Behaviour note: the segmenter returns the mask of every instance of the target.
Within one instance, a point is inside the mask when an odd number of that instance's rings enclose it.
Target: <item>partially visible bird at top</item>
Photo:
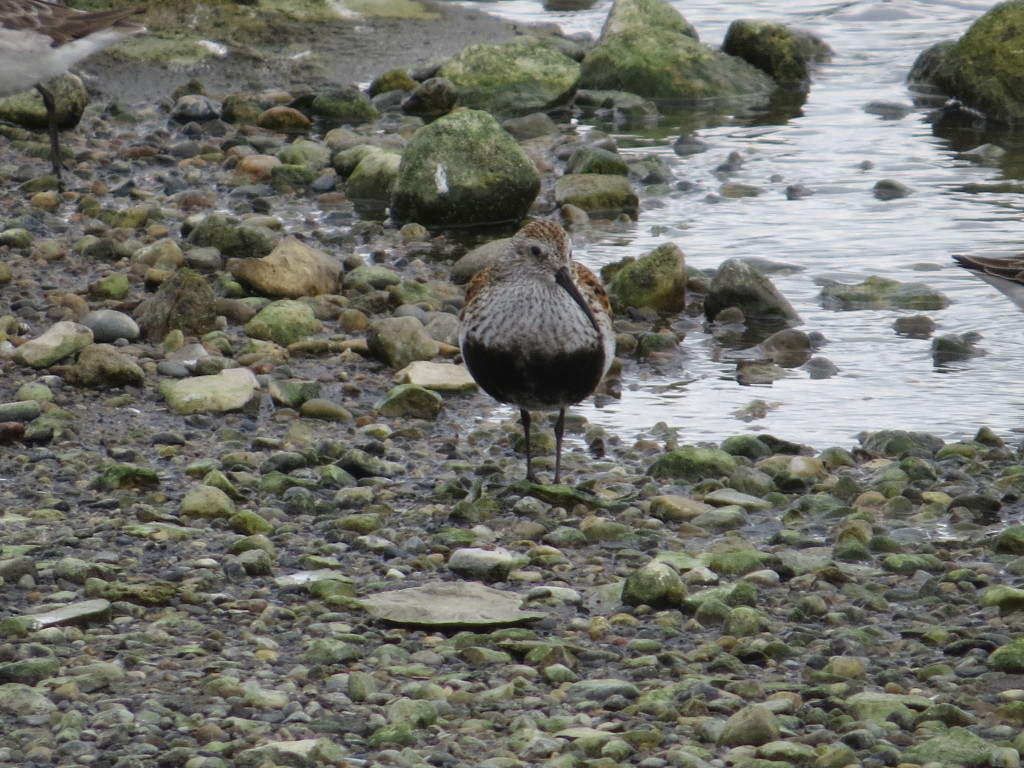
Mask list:
[[[527,479],[538,483],[532,464],[530,440],[531,411],[558,411],[555,427],[556,451],[554,482],[559,484],[566,408],[583,400],[597,389],[612,363],[615,345],[611,311],[606,292],[597,277],[584,266],[573,261],[571,240],[565,230],[552,220],[537,220],[526,225],[511,238],[507,249],[495,263],[477,273],[470,282],[460,317],[460,349],[469,371],[480,387],[497,401],[518,406],[525,434]]]
[[[58,181],[62,181],[60,151],[56,109],[53,95],[42,83],[65,72],[81,60],[129,35],[143,32],[146,27],[126,20],[141,10],[135,7],[93,12],[80,11],[55,2],[40,0],[0,0],[0,97],[10,96],[35,87],[42,97],[47,112],[53,169]]]
[[[964,254],[956,254],[951,257],[962,267],[971,271],[977,276],[995,287],[1003,293],[1019,308],[1024,310],[1024,254],[1005,257],[996,257],[976,256]]]

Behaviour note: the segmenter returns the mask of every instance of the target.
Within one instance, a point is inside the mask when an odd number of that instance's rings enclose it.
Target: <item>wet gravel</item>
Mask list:
[[[455,260],[486,236],[404,230],[360,218],[328,171],[298,192],[238,178],[233,146],[247,143],[270,155],[289,140],[222,122],[175,122],[168,115],[171,85],[121,118],[96,103],[68,142],[77,158],[69,191],[60,195],[39,178],[48,166],[16,130],[0,151],[0,221],[0,322],[7,337],[0,365],[0,558],[0,765],[127,766],[402,765],[469,766],[846,766],[1019,765],[1022,688],[1022,452],[981,426],[975,439],[952,444],[921,434],[876,433],[855,446],[808,446],[747,434],[696,447],[668,425],[628,439],[573,418],[563,469],[573,487],[525,485],[515,419],[479,393],[446,393],[436,418],[382,416],[380,404],[396,373],[367,351],[367,323],[386,316],[454,316],[462,299],[448,278]],[[231,302],[190,358],[187,338],[115,340],[113,348],[142,371],[135,384],[73,386],[67,360],[39,370],[18,361],[13,350],[54,326],[105,308],[120,323],[173,271],[151,256],[169,242]],[[337,293],[305,299],[317,326],[297,343],[255,345],[244,324],[267,299],[236,297],[223,255],[188,240],[201,218],[214,211],[231,215],[276,237],[291,233],[341,262],[348,276],[361,267],[382,267],[398,282],[344,281]],[[359,598],[437,582],[478,581],[519,596],[540,619],[445,622],[429,602],[413,625],[380,619]],[[167,407],[166,383],[239,365],[255,373],[262,395],[239,411],[185,415]],[[662,349],[647,358],[621,354],[621,381],[673,358]],[[643,314],[620,318],[620,334],[639,340],[665,323]],[[295,381],[311,388],[317,408],[273,394]],[[698,322],[696,304],[675,326]],[[455,353],[442,345],[435,360],[450,363]]]

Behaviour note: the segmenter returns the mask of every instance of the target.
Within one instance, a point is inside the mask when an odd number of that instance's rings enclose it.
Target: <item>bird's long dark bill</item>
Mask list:
[[[558,269],[555,274],[555,282],[561,287],[569,293],[569,294],[585,313],[596,331],[600,334],[601,332],[598,322],[592,310],[571,278],[568,267],[563,266]]]

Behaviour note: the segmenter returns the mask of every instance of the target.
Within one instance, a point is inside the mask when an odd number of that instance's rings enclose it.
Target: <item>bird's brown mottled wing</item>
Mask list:
[[[50,37],[54,46],[62,45],[75,39],[83,37],[103,28],[114,26],[131,16],[139,13],[140,9],[135,7],[93,12],[84,12],[61,5],[39,0],[0,0],[0,13],[3,17],[2,27],[13,30],[31,30]],[[129,25],[140,29],[142,25]]]
[[[1024,284],[1024,255],[1008,257],[993,257],[975,256],[963,254],[956,254],[952,257],[964,268]]]
[[[493,275],[497,266],[493,264],[481,269],[473,275],[467,286],[463,307],[460,313],[460,320],[465,315],[466,309],[474,300],[485,286],[493,281]]]
[[[610,315],[612,314],[609,300],[605,289],[599,279],[590,269],[573,261],[572,266],[574,279],[585,295],[592,298],[597,301],[601,308]]]

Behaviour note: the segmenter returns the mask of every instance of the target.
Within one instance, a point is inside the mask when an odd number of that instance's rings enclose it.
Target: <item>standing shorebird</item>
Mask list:
[[[608,298],[597,277],[587,268],[572,261],[570,236],[556,223],[544,220],[531,222],[512,237],[507,250],[494,264],[481,270],[471,279],[460,319],[460,348],[469,371],[481,388],[498,401],[519,407],[525,435],[527,480],[538,482],[532,466],[530,443],[531,410],[559,411],[555,427],[556,446],[555,483],[560,481],[561,451],[566,407],[579,402],[595,391],[611,364],[614,352],[614,338]]]
[[[94,12],[79,11],[57,3],[40,0],[0,0],[0,97],[6,97],[35,87],[41,96],[47,111],[53,170],[60,182],[61,178],[60,148],[55,104],[52,93],[40,83],[66,72],[70,67],[91,54],[116,42],[126,36],[144,31],[145,27],[125,20],[140,11],[136,7]]]

